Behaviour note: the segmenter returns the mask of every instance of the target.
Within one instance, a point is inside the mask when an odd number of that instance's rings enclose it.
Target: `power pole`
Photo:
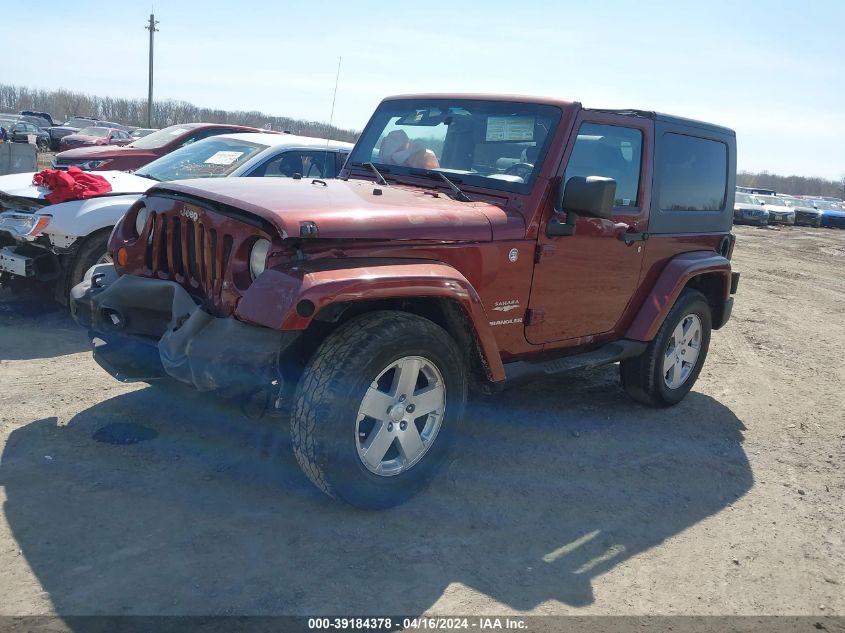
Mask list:
[[[152,127],[153,92],[153,66],[154,44],[154,33],[159,30],[155,27],[159,22],[154,19],[154,14],[150,13],[149,24],[144,28],[150,32],[149,49],[149,74],[148,97],[148,104],[147,123],[148,129]]]

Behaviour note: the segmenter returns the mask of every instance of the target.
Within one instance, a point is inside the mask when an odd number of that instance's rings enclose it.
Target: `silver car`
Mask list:
[[[764,207],[769,214],[768,224],[787,224],[791,225],[795,223],[795,211],[785,204],[785,198],[781,196],[771,195],[757,195],[754,197],[763,203]]]
[[[762,202],[753,195],[745,193],[738,192],[735,194],[734,217],[734,223],[739,224],[753,224],[762,226],[768,224],[769,213],[764,207]]]

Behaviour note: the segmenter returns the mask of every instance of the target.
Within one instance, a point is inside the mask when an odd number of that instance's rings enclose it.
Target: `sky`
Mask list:
[[[637,108],[695,118],[727,126],[737,131],[738,169],[842,179],[845,169],[845,0],[788,1],[592,1],[468,0],[461,2],[354,1],[286,2],[160,0],[152,7],[159,22],[155,43],[155,98],[185,100],[199,106],[262,111],[270,115],[329,121],[338,62],[342,58],[333,122],[337,126],[360,130],[381,98],[393,94],[424,92],[475,92],[553,96],[582,102],[586,107]],[[144,28],[151,6],[144,1],[54,0],[2,0],[4,16],[18,24],[32,24],[33,32],[6,29],[0,37],[0,82],[48,89],[63,88],[106,96],[145,98],[147,93],[148,33]]]

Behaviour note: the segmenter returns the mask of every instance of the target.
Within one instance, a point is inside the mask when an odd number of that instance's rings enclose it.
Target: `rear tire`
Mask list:
[[[644,404],[655,407],[666,407],[679,403],[692,388],[704,364],[709,347],[712,325],[711,309],[706,299],[700,292],[688,288],[683,290],[655,337],[640,357],[620,362],[620,371],[623,387],[632,398]],[[685,360],[695,356],[692,364]]]
[[[405,312],[381,311],[355,318],[332,334],[321,344],[307,365],[297,387],[290,424],[295,456],[304,473],[325,494],[364,509],[382,509],[397,505],[411,498],[429,482],[444,459],[463,416],[467,395],[467,376],[462,355],[450,334],[430,320]]]

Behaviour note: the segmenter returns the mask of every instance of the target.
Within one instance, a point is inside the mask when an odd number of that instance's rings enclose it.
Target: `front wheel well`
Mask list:
[[[322,309],[312,320],[300,339],[298,354],[304,365],[323,340],[339,327],[354,318],[369,312],[389,310],[410,313],[428,319],[441,327],[449,333],[455,341],[458,348],[465,357],[466,365],[470,371],[470,383],[473,388],[486,393],[492,391],[492,383],[487,365],[476,333],[469,314],[457,301],[438,297],[414,297],[356,301],[332,304]]]

